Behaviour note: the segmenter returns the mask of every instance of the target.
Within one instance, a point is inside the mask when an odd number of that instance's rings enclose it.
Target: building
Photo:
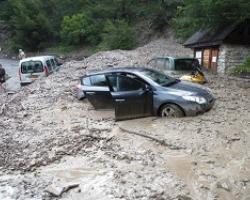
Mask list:
[[[250,55],[250,18],[240,23],[238,23],[228,26],[222,27],[216,30],[209,29],[197,32],[187,40],[183,45],[188,48],[192,48],[194,52],[194,57],[198,58],[202,66],[215,72],[222,74],[228,73],[234,67],[244,62],[245,58]]]

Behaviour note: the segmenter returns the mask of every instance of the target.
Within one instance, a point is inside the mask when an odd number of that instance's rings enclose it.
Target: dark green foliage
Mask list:
[[[134,29],[130,26],[129,25],[126,21],[122,20],[118,20],[114,22],[108,20],[105,24],[102,35],[102,43],[100,44],[100,48],[103,49],[109,50],[114,49],[121,49],[128,50],[133,48],[134,46],[135,48],[136,41]]]
[[[250,56],[246,58],[245,62],[241,65],[239,65],[234,68],[232,73],[236,75],[246,74],[250,75]]]
[[[112,49],[116,48],[129,49],[135,45],[135,36],[133,28],[136,24],[142,21],[148,21],[148,24],[152,24],[151,28],[162,29],[168,25],[171,18],[174,14],[177,6],[180,0],[94,0],[45,0],[0,0],[0,16],[1,20],[5,20],[10,26],[12,37],[11,45],[15,50],[21,47],[27,50],[39,50],[49,46],[58,44],[67,45],[83,45],[81,44],[92,45],[105,44],[106,48]]]
[[[186,38],[196,31],[201,29],[208,28],[215,29],[221,26],[230,24],[238,22],[250,17],[250,0],[199,0],[201,1],[193,0],[186,0],[181,4],[179,5],[176,16],[173,18],[172,23],[175,29],[178,36],[184,38]]]
[[[12,29],[13,39],[11,43],[13,48],[17,49],[18,48],[24,47],[29,50],[34,50],[41,49],[46,46],[49,39],[53,37],[52,28],[48,18],[47,18],[46,14],[41,8],[42,4],[40,0],[9,0],[8,5],[10,9],[9,12],[11,12],[11,16],[4,15],[8,21],[11,28]]]
[[[133,32],[133,28],[137,23],[146,22],[153,29],[160,31],[170,24],[174,27],[177,35],[182,38],[186,38],[196,31],[205,28],[215,29],[222,25],[234,23],[250,17],[250,0],[143,0],[66,0],[0,0],[0,20],[6,21],[10,26],[12,34],[12,39],[11,43],[13,48],[16,49],[21,47],[25,49],[34,50],[38,50],[49,46],[58,44],[67,45],[80,45],[84,44],[91,45],[96,45],[100,44],[112,49],[115,48],[123,48],[127,49],[134,46],[134,34],[128,35],[126,39],[131,45],[126,46],[123,42],[112,44],[112,38],[120,41],[120,37],[125,39],[125,34]],[[117,32],[123,36],[116,36]]]
[[[97,32],[97,27],[98,27],[93,19],[85,13],[82,13],[71,16],[65,16],[62,23],[62,29],[61,34],[63,41],[67,44],[71,45],[75,45],[82,44],[86,42],[94,43],[96,42],[93,38],[93,36],[96,36],[98,31]]]
[[[51,45],[55,46],[56,44],[75,45],[85,44],[90,45],[106,44],[106,48],[115,48],[128,49],[134,46],[135,42],[135,38],[133,28],[139,21],[147,21],[156,29],[161,29],[167,26],[171,18],[175,12],[176,7],[180,0],[142,0],[138,1],[130,0],[67,0],[0,0],[0,15],[1,19],[6,21],[11,26],[12,36],[11,44],[15,50],[21,47],[30,50],[38,50]],[[113,39],[120,42],[113,42]],[[126,39],[127,44],[124,43]]]

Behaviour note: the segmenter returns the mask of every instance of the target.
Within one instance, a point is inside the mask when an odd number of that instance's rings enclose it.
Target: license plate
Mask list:
[[[31,75],[30,78],[31,80],[35,80],[39,77],[36,75]]]

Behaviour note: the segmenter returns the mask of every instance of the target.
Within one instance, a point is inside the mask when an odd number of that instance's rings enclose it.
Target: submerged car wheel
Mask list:
[[[160,116],[163,117],[175,118],[178,117],[183,117],[184,115],[183,111],[176,105],[171,104],[167,104],[163,106],[160,111]]]

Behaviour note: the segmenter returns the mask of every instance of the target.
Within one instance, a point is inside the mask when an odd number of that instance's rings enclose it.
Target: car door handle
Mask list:
[[[97,93],[93,92],[85,92],[89,95],[95,95]]]
[[[116,102],[125,102],[125,99],[115,99]]]

